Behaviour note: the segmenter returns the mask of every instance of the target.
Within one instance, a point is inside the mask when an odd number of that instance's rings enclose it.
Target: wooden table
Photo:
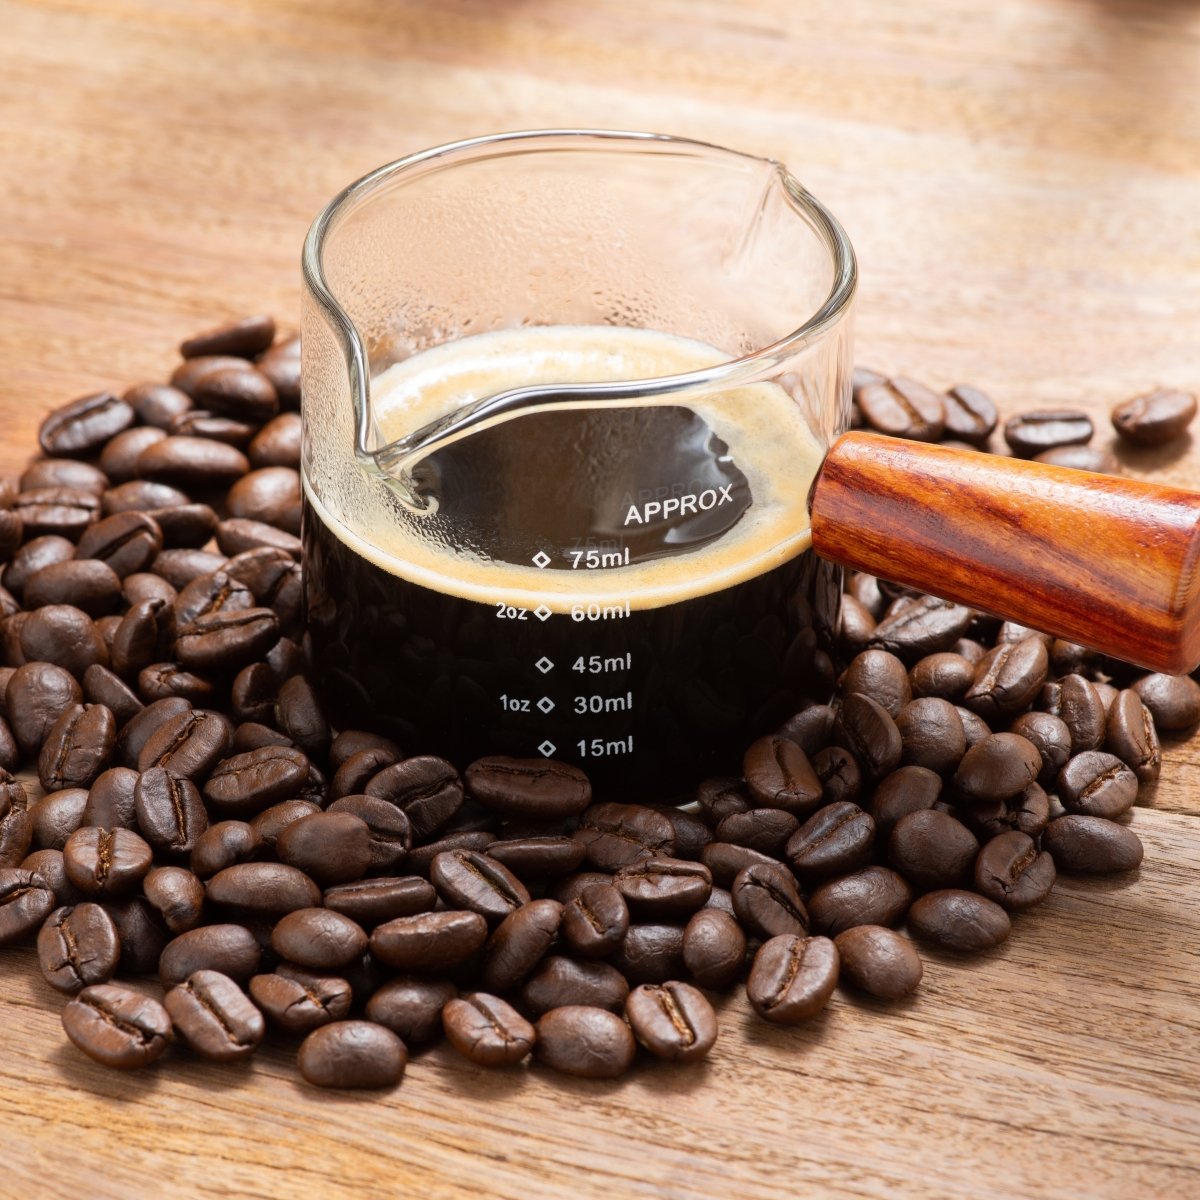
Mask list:
[[[798,3],[782,0],[0,0],[4,172],[0,182],[0,472],[21,467],[44,409],[90,390],[164,377],[181,336],[228,316],[267,309],[296,324],[299,247],[311,215],[346,181],[401,154],[470,133],[561,124],[663,129],[779,156],[842,217],[861,257],[858,360],[944,386],[968,380],[992,392],[1007,414],[1036,403],[1086,406],[1107,445],[1109,405],[1157,383],[1200,388],[1200,11],[1182,0],[1031,0]],[[1200,807],[1196,740],[1170,743],[1161,780],[1133,821],[1148,850],[1139,874],[1112,882],[1064,881],[1000,951],[964,964],[930,956],[919,995],[891,1008],[840,995],[812,1026],[782,1031],[755,1022],[741,998],[726,1003],[718,1051],[693,1071],[642,1065],[622,1083],[577,1083],[534,1070],[485,1075],[443,1049],[417,1059],[391,1095],[319,1095],[299,1083],[290,1052],[270,1049],[244,1069],[217,1069],[177,1055],[131,1078],[93,1068],[61,1035],[59,1005],[25,949],[0,953],[0,1194],[51,1197],[218,1196],[779,1197],[783,1195],[1145,1197],[1200,1195]],[[1129,471],[1200,488],[1200,454],[1191,447],[1124,456]]]

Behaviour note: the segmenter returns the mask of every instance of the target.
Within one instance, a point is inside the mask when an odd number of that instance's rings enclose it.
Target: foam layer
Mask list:
[[[641,564],[600,570],[557,570],[495,562],[447,547],[439,523],[399,512],[394,494],[377,481],[355,492],[362,498],[361,511],[335,511],[324,503],[312,480],[305,479],[306,493],[317,515],[349,548],[387,572],[444,593],[489,604],[502,602],[532,609],[543,603],[555,612],[569,612],[574,605],[628,603],[634,609],[654,608],[716,591],[768,571],[807,549],[811,543],[806,500],[823,452],[793,399],[778,385],[761,384],[730,390],[687,405],[729,446],[729,454],[747,479],[754,502],[737,523],[714,544]],[[506,389],[529,384],[607,382],[677,374],[721,363],[725,356],[710,346],[658,332],[627,328],[557,326],[490,332],[440,346],[393,366],[371,381],[374,422],[388,442],[464,405]],[[347,445],[344,470],[360,472]]]

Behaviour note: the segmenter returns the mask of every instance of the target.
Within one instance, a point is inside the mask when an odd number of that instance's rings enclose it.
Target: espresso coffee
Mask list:
[[[576,408],[528,414],[476,432],[427,456],[413,470],[411,485],[426,507],[418,512],[382,481],[347,506],[338,489],[305,476],[305,593],[319,688],[338,724],[370,724],[407,746],[419,746],[461,764],[489,752],[577,761],[596,783],[615,777],[652,788],[736,765],[746,742],[792,713],[813,679],[812,658],[835,621],[839,575],[811,553],[806,500],[822,452],[797,402],[781,385],[756,384],[673,406]],[[683,373],[723,361],[712,347],[655,332],[621,328],[543,327],[479,335],[433,349],[390,367],[372,381],[372,408],[382,436],[393,439],[486,395],[533,383],[605,382]]]

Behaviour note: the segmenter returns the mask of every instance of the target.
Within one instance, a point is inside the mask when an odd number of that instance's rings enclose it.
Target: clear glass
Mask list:
[[[551,692],[548,676],[532,664],[566,652],[554,634],[559,623],[611,650],[610,617],[589,618],[587,608],[670,609],[693,555],[674,557],[671,583],[641,588],[635,565],[600,554],[584,588],[575,586],[588,563],[571,565],[561,545],[549,546],[553,563],[518,568],[464,526],[421,483],[422,464],[505,423],[518,430],[545,429],[547,414],[611,408],[717,412],[733,396],[749,412],[764,385],[787,398],[812,436],[800,469],[811,476],[820,451],[849,426],[854,262],[851,246],[837,222],[782,164],[697,142],[647,133],[569,130],[496,135],[436,148],[388,165],[350,186],[317,217],[304,247],[303,380],[306,588],[320,675],[331,693],[356,691],[354,708],[424,749],[445,746],[458,756],[491,750],[572,759],[599,776],[610,767],[645,780],[662,774],[635,739],[649,736],[635,715],[652,703],[654,649],[641,651],[646,663]],[[374,390],[384,372],[432,349],[485,333],[542,327],[645,329],[706,345],[709,356],[642,377],[512,380],[470,393],[431,420],[391,408],[382,416]],[[353,573],[341,550],[373,563],[401,591],[415,580],[488,611],[548,608],[547,618],[504,625],[507,645],[485,652],[476,637],[470,653],[495,660],[474,675],[442,632],[413,635],[414,616],[403,597],[392,610],[386,587],[368,605],[338,591],[337,580]],[[820,637],[814,595],[831,587],[820,569],[805,566],[802,601],[784,596],[786,640],[779,648],[797,664],[795,687],[764,679],[762,702],[734,723],[739,738],[780,708],[780,689],[791,699],[826,686],[812,666]],[[803,481],[790,491],[776,544],[740,568],[699,569],[707,594],[807,554]],[[597,720],[568,723],[562,711],[598,698],[629,703]],[[717,717],[680,718],[670,736],[680,745],[704,741]],[[594,466],[584,444],[578,464],[556,458],[568,491]],[[365,681],[361,643],[394,664]],[[555,494],[543,477],[526,483],[541,490],[534,510],[555,507]],[[742,439],[727,457],[752,466],[755,439]],[[447,738],[425,718],[434,708],[461,730]],[[395,677],[415,672],[427,680],[427,690],[391,686]],[[335,562],[316,543],[322,529],[340,543]],[[772,489],[759,489],[753,504],[779,506]],[[689,705],[678,688],[666,699],[675,712]],[[440,566],[426,570],[423,546],[431,546]],[[669,464],[672,452],[665,442],[651,460]],[[463,587],[455,583],[454,555],[462,557]],[[507,567],[490,582],[485,569],[494,562]],[[527,481],[506,479],[505,498]],[[760,452],[779,451],[759,432]],[[449,641],[463,642],[463,617]],[[419,648],[433,659],[412,665]]]

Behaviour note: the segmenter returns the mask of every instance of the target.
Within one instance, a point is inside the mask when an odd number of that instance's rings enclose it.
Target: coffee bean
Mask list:
[[[261,847],[261,838],[255,829],[244,821],[228,820],[212,824],[198,837],[190,859],[190,868],[202,879],[208,879],[230,866],[251,860],[257,855]]]
[[[213,924],[201,926],[178,935],[164,947],[159,962],[159,978],[164,987],[169,988],[183,982],[196,971],[206,969],[218,971],[239,982],[248,979],[257,972],[261,958],[261,949],[252,932],[244,926],[235,924]]]
[[[508,991],[519,985],[544,957],[557,938],[563,914],[563,905],[551,898],[532,901],[515,910],[500,923],[487,942],[480,977],[482,985],[492,991]]]
[[[171,435],[145,448],[138,457],[136,471],[141,479],[188,488],[213,489],[227,486],[245,475],[251,468],[244,454],[235,448],[209,438]]]
[[[209,1061],[224,1062],[234,1061],[251,1055],[261,1042],[265,1033],[265,1024],[261,1013],[233,980],[217,971],[200,970],[168,992],[163,1001],[175,1029],[194,1052]]]
[[[49,605],[73,605],[93,618],[114,611],[121,599],[121,580],[109,565],[94,558],[87,557],[47,565],[31,575],[25,585],[24,600],[28,608],[38,608]]]
[[[9,562],[22,542],[24,531],[23,517],[7,508],[0,507],[0,562]]]
[[[947,700],[935,697],[923,697],[907,703],[895,718],[902,742],[902,761],[909,764],[926,767],[942,775],[950,774],[956,769],[966,750],[966,739],[961,720],[954,705]]]
[[[1129,810],[1137,799],[1138,781],[1132,770],[1116,756],[1100,751],[1087,751],[1072,758],[1059,772],[1057,791],[1063,806],[1070,812],[1099,817],[1114,818]]]
[[[852,652],[858,652],[868,646],[874,633],[876,622],[870,612],[849,593],[843,593],[841,601],[839,643]]]
[[[523,987],[521,995],[523,1005],[535,1017],[555,1008],[570,1005],[586,1005],[600,1007],[618,1013],[622,1011],[629,992],[629,984],[617,968],[609,963],[577,960],[559,956],[551,956],[542,960]]]
[[[853,803],[843,801],[824,806],[796,831],[786,846],[786,854],[797,876],[809,883],[837,874],[849,872],[869,861],[875,842],[875,822],[869,814]]]
[[[385,1026],[362,1020],[344,1020],[320,1027],[308,1034],[298,1051],[298,1063],[301,1073],[307,1082],[317,1087],[345,1089],[381,1089],[396,1086],[407,1064],[408,1054],[403,1042]]]
[[[250,443],[248,454],[251,464],[254,468],[272,466],[300,468],[301,420],[298,413],[286,412],[277,416],[265,424]]]
[[[708,1054],[716,1040],[718,1029],[716,1014],[703,993],[687,983],[670,981],[663,984],[643,984],[632,991],[626,1001],[625,1014],[636,1040],[656,1057],[681,1062],[697,1061]]]
[[[846,802],[858,802],[862,786],[862,774],[857,762],[848,750],[842,747],[832,746],[818,751],[812,759],[813,768],[822,784],[822,804],[826,806]]]
[[[1159,732],[1178,732],[1190,729],[1200,720],[1200,685],[1187,675],[1173,676],[1162,674],[1149,674],[1137,680],[1132,686],[1144,705],[1151,712]]]
[[[1140,782],[1150,782],[1158,778],[1161,768],[1161,749],[1153,718],[1135,691],[1126,689],[1118,693],[1111,710],[1107,713],[1104,747],[1131,768]]]
[[[960,701],[974,680],[975,666],[960,654],[946,651],[924,656],[911,669],[910,676],[914,697],[935,697],[955,702]]]
[[[488,934],[487,922],[478,912],[440,911],[395,918],[376,927],[370,937],[370,951],[373,957],[388,966],[404,970],[446,970],[463,962],[483,946]]]
[[[70,835],[83,824],[83,814],[87,803],[88,791],[82,788],[70,787],[47,794],[27,810],[32,823],[32,834],[31,845],[37,849],[62,849]]]
[[[634,915],[641,918],[667,918],[688,916],[705,904],[711,891],[712,879],[708,868],[700,863],[665,857],[653,857],[619,868],[612,881]]]
[[[855,757],[866,776],[873,781],[879,780],[899,765],[902,752],[902,739],[894,720],[877,701],[859,692],[845,696],[834,724],[833,737],[836,744],[850,751]]]
[[[572,1005],[552,1009],[537,1021],[535,1052],[538,1061],[556,1071],[583,1078],[600,1079],[618,1078],[630,1067],[636,1054],[636,1045],[632,1032],[622,1018],[602,1008],[580,1005]]]
[[[160,915],[168,930],[173,934],[183,933],[198,926],[202,920],[205,892],[203,884],[198,876],[186,868],[173,866],[161,866],[150,869],[143,881],[143,891],[147,900]]]
[[[562,913],[561,930],[563,938],[574,951],[589,958],[603,957],[620,948],[630,923],[629,911],[624,897],[617,888],[606,882],[585,886],[580,895],[566,903]]]
[[[310,877],[295,868],[282,863],[260,862],[242,862],[223,868],[206,882],[206,894],[210,902],[228,906],[257,916],[280,916],[303,908],[319,906],[321,899],[320,890]]]
[[[691,977],[702,987],[720,989],[730,986],[740,975],[745,960],[746,936],[732,915],[719,909],[707,908],[693,915],[684,930],[682,952],[684,964]]]
[[[1006,421],[1004,428],[1005,440],[1016,457],[1030,458],[1037,454],[1056,447],[1087,444],[1093,434],[1092,420],[1082,411],[1064,409],[1032,411],[1015,416]]]
[[[207,814],[199,791],[191,781],[172,774],[163,768],[157,766],[141,774],[135,789],[135,809],[139,830],[149,843],[157,849],[174,854],[191,853],[199,837],[208,827]]]
[[[271,947],[283,958],[298,965],[320,971],[334,972],[360,959],[367,949],[368,937],[362,928],[351,918],[324,908],[310,907],[292,911],[280,919],[271,932]]]
[[[656,983],[679,977],[684,973],[683,952],[683,927],[671,924],[631,924],[619,949],[611,958],[611,964],[631,984]]]
[[[413,842],[412,826],[404,811],[386,800],[369,796],[348,796],[335,801],[329,808],[330,813],[345,814],[359,818],[368,828],[369,869],[373,871],[389,869],[406,859]]]
[[[798,1024],[815,1016],[825,1007],[837,984],[839,969],[839,956],[834,942],[828,938],[796,935],[781,935],[764,942],[755,955],[746,985],[748,999],[759,1016],[776,1024]]]
[[[1039,852],[1036,843],[1026,834],[1015,831],[1000,834],[988,841],[980,851],[975,864],[975,886],[978,891],[1010,911],[1019,911],[1041,902],[1050,893],[1055,877],[1054,861],[1047,851]]]
[[[438,854],[430,864],[430,880],[448,905],[478,913],[493,921],[499,921],[530,900],[529,892],[519,880],[500,863],[477,851],[457,850]]]
[[[109,481],[105,473],[92,464],[69,458],[48,457],[32,462],[20,476],[17,487],[18,492],[32,491],[42,488],[65,487],[100,495],[109,487]],[[16,496],[11,493],[4,507],[11,505]]]
[[[626,865],[654,855],[672,856],[674,852],[674,830],[669,820],[660,813],[646,806],[608,802],[590,806],[582,815],[575,837],[585,846],[588,862],[601,870],[615,871]]]
[[[278,617],[270,609],[252,608],[242,611],[223,611],[204,614],[177,631],[176,652],[179,661],[189,668],[201,671],[230,671],[238,669],[261,656],[278,638],[280,629]]]
[[[98,984],[86,988],[67,1003],[62,1014],[63,1028],[71,1042],[89,1057],[103,1065],[125,1070],[144,1067],[160,1057],[168,1045],[171,1034],[171,1020],[165,1008],[157,1001],[129,988],[111,984]]]
[[[709,870],[716,886],[730,886],[738,873],[747,867],[753,865],[780,865],[779,859],[750,848],[730,843],[712,842],[705,846],[700,859]]]
[[[22,596],[25,585],[29,578],[48,565],[73,560],[76,546],[68,539],[54,535],[46,535],[27,540],[15,553],[3,570],[4,588],[14,596]],[[10,615],[16,609],[13,604],[4,615]]]
[[[84,673],[82,681],[84,698],[91,703],[107,707],[112,713],[118,729],[125,724],[144,707],[137,697],[118,676],[98,664],[93,664]]]
[[[274,319],[266,315],[257,315],[228,323],[196,335],[184,341],[180,347],[180,354],[185,359],[193,359],[203,356],[221,355],[249,359],[268,349],[276,336]]]
[[[25,810],[11,809],[0,818],[0,868],[10,868],[18,866],[28,853],[32,844],[33,828],[33,818],[31,813]]]
[[[991,728],[979,715],[961,706],[956,706],[956,710],[962,722],[966,744],[968,750],[992,734]]]
[[[1098,694],[1090,682],[1079,675],[1067,675],[1050,687],[1058,689],[1051,702],[1050,711],[1064,721],[1071,733],[1073,754],[1095,749],[1103,742],[1106,725],[1106,716],[1103,704]]]
[[[227,753],[232,731],[228,719],[216,712],[188,709],[168,718],[149,736],[138,755],[137,764],[139,771],[146,771],[154,767],[163,767],[175,774],[198,782],[203,781]]]
[[[521,817],[539,820],[554,820],[577,816],[591,804],[591,787],[585,774],[575,766],[543,759],[524,759],[495,756],[474,761],[466,770],[465,781],[470,794],[489,809],[507,817]]]
[[[1050,800],[1044,789],[1036,782],[1030,784],[1019,794],[1006,800],[979,800],[963,802],[956,810],[961,819],[983,840],[988,840],[1000,833],[1017,830],[1032,837],[1040,836],[1049,819]]]
[[[743,780],[739,777],[713,777],[702,781],[696,790],[696,801],[700,814],[714,827],[725,817],[734,813],[747,812],[753,805]]]
[[[120,944],[116,928],[107,912],[98,904],[85,902],[71,907],[62,907],[53,912],[42,926],[37,939],[38,960],[44,978],[57,990],[73,994],[90,985],[107,982],[115,972],[120,958]]]
[[[137,675],[140,671],[161,659],[173,639],[175,626],[173,611],[162,598],[155,598],[134,604],[125,614],[113,637],[112,654],[113,669],[127,679]]]
[[[1109,453],[1094,447],[1079,445],[1055,447],[1034,455],[1033,461],[1055,466],[1104,474],[1120,474],[1119,462]]]
[[[840,962],[840,976],[842,980],[878,999],[897,1000],[912,993],[920,982],[923,972],[921,960],[911,942],[891,929],[876,925],[860,925],[840,933],[835,940]]]
[[[1044,848],[1052,857],[1058,869],[1071,874],[1104,874],[1128,871],[1140,866],[1143,856],[1142,842],[1131,829],[1105,818],[1079,814],[1070,814],[1058,818],[1047,825],[1042,842]]]
[[[98,826],[106,828],[116,828],[137,829],[135,794],[138,773],[126,767],[114,767],[102,772],[88,790],[88,799],[82,814],[81,824],[85,826]]]
[[[305,1034],[320,1026],[344,1019],[349,1013],[353,999],[351,985],[343,978],[313,972],[283,963],[275,973],[256,975],[249,982],[250,995],[270,1020],[285,1032],[294,1035]]]
[[[278,343],[260,357],[257,366],[269,378],[276,389],[282,405],[295,409],[299,406],[300,396],[300,369],[299,338]]]
[[[172,419],[192,408],[192,402],[186,393],[168,385],[153,383],[136,384],[124,392],[122,398],[134,411],[138,419],[146,425],[165,430]]]
[[[408,1046],[419,1046],[435,1042],[443,1033],[443,1011],[446,1005],[458,996],[457,987],[447,980],[408,975],[392,979],[373,994],[366,1005],[366,1015],[372,1021],[392,1030]]]
[[[768,938],[783,934],[807,934],[809,917],[792,873],[780,865],[752,865],[743,869],[734,880],[731,890],[734,910],[742,924],[758,935]]]
[[[134,411],[128,404],[111,393],[101,392],[81,398],[54,410],[43,420],[39,428],[38,439],[43,452],[48,456],[85,457],[97,450],[111,438],[132,424],[135,419]]]
[[[152,865],[154,853],[146,841],[134,832],[123,828],[107,829],[84,826],[71,835],[63,848],[64,864],[68,877],[75,886],[88,895],[119,896],[135,890]]]
[[[823,884],[810,894],[807,906],[811,929],[832,937],[856,925],[873,924],[892,926],[902,919],[912,899],[911,888],[897,872],[881,866],[870,866],[851,874],[838,877]]]
[[[198,409],[206,410],[241,421],[260,423],[270,419],[279,412],[278,397],[269,379],[248,362],[236,366],[226,366],[204,373],[193,386],[192,398]]]
[[[324,903],[327,908],[351,917],[365,928],[369,929],[398,917],[409,916],[432,910],[437,902],[436,892],[429,882],[416,876],[400,877],[375,877],[327,888],[324,894]]]
[[[112,712],[106,706],[94,704],[75,704],[65,710],[46,733],[38,761],[39,780],[45,790],[52,791],[67,788],[88,787],[108,764],[114,750],[116,725]]]
[[[43,881],[53,892],[58,905],[74,905],[84,901],[85,897],[69,880],[66,875],[61,850],[45,849],[29,853],[20,863],[18,869],[41,876]]]
[[[312,765],[306,755],[298,749],[281,746],[270,746],[224,758],[214,766],[204,785],[204,798],[217,812],[242,815],[258,813],[280,801],[296,795],[304,788]]]
[[[451,997],[445,1002],[441,1015],[447,1039],[468,1060],[481,1066],[501,1067],[514,1065],[528,1056],[536,1040],[535,1028],[510,1005],[496,996],[479,992],[460,997]]]
[[[523,881],[561,876],[577,869],[584,859],[584,847],[572,838],[560,836],[534,836],[491,842],[487,848],[488,856],[501,863]]]
[[[1017,794],[1036,779],[1042,767],[1042,759],[1037,747],[1020,735],[1009,733],[990,734],[966,752],[954,776],[954,787],[963,795],[972,799],[1006,799]]]
[[[901,817],[892,830],[888,843],[888,861],[915,889],[931,890],[965,885],[970,881],[974,862],[979,849],[978,841],[968,828],[949,814],[934,809],[913,812]]]
[[[159,516],[161,511],[189,504],[189,496],[179,489],[166,484],[137,479],[107,489],[101,496],[101,513],[106,516],[125,511],[140,511],[148,513],[162,526]]]
[[[1039,692],[1045,680],[1049,664],[1046,646],[1040,638],[1030,637],[1019,642],[1002,644],[987,653],[977,666],[975,679],[963,698],[964,705],[988,721],[995,722],[1012,715],[1027,707]]]
[[[1182,436],[1196,414],[1197,406],[1196,396],[1174,389],[1161,388],[1113,406],[1111,413],[1112,426],[1124,440],[1140,446],[1153,446],[1162,445]]]
[[[0,946],[15,941],[36,930],[56,906],[55,892],[42,877],[29,871],[13,867],[0,867]]]
[[[1070,756],[1072,739],[1070,730],[1061,718],[1048,713],[1035,711],[1020,715],[1010,727],[1010,732],[1023,737],[1035,746],[1041,757],[1042,764],[1037,780],[1044,785],[1050,785],[1057,777],[1058,771]]]
[[[878,649],[869,649],[861,652],[854,658],[839,680],[838,687],[843,694],[859,692],[873,696],[894,718],[911,699],[911,686],[905,665],[894,654]]]
[[[874,645],[899,657],[903,662],[913,663],[933,653],[951,650],[954,644],[966,631],[972,621],[972,610],[937,597],[921,596],[898,610],[891,610],[877,626],[871,639]]]
[[[145,512],[160,528],[164,550],[197,550],[206,545],[214,535],[218,525],[217,515],[210,505],[200,503],[187,503],[166,507],[156,507]]]
[[[975,953],[998,945],[1008,937],[1011,929],[1011,922],[1007,912],[997,903],[972,891],[956,889],[932,891],[917,899],[909,910],[907,919],[909,927],[915,935],[941,949],[963,953]]]
[[[15,497],[11,509],[21,520],[23,536],[28,539],[43,536],[59,536],[75,543],[100,514],[100,501],[92,492],[66,487],[52,487],[23,491]]]
[[[717,826],[716,835],[718,840],[737,843],[776,857],[780,856],[789,839],[799,827],[800,819],[793,814],[780,809],[760,808],[743,813],[733,813],[723,819]]]
[[[942,397],[916,381],[901,377],[868,384],[859,390],[856,397],[858,406],[864,419],[871,428],[883,433],[919,441],[935,442],[941,437],[945,426],[945,409]]]
[[[811,757],[828,744],[836,715],[833,708],[826,704],[813,704],[794,714],[780,728],[779,735],[797,743],[805,753]],[[701,808],[705,807],[701,799]]]
[[[989,438],[996,425],[998,414],[994,403],[983,391],[967,385],[957,385],[949,390],[943,398],[945,422],[944,433],[951,437],[981,448],[986,447]]]
[[[95,663],[106,665],[108,661],[107,647],[90,617],[75,606],[58,604],[45,606],[28,614],[20,628],[20,644],[26,663],[40,662],[58,665],[80,679],[88,667]]]
[[[307,873],[321,885],[338,884],[361,879],[372,862],[371,831],[365,821],[351,813],[331,811],[302,816],[282,829],[276,840],[276,852],[282,861]]]

